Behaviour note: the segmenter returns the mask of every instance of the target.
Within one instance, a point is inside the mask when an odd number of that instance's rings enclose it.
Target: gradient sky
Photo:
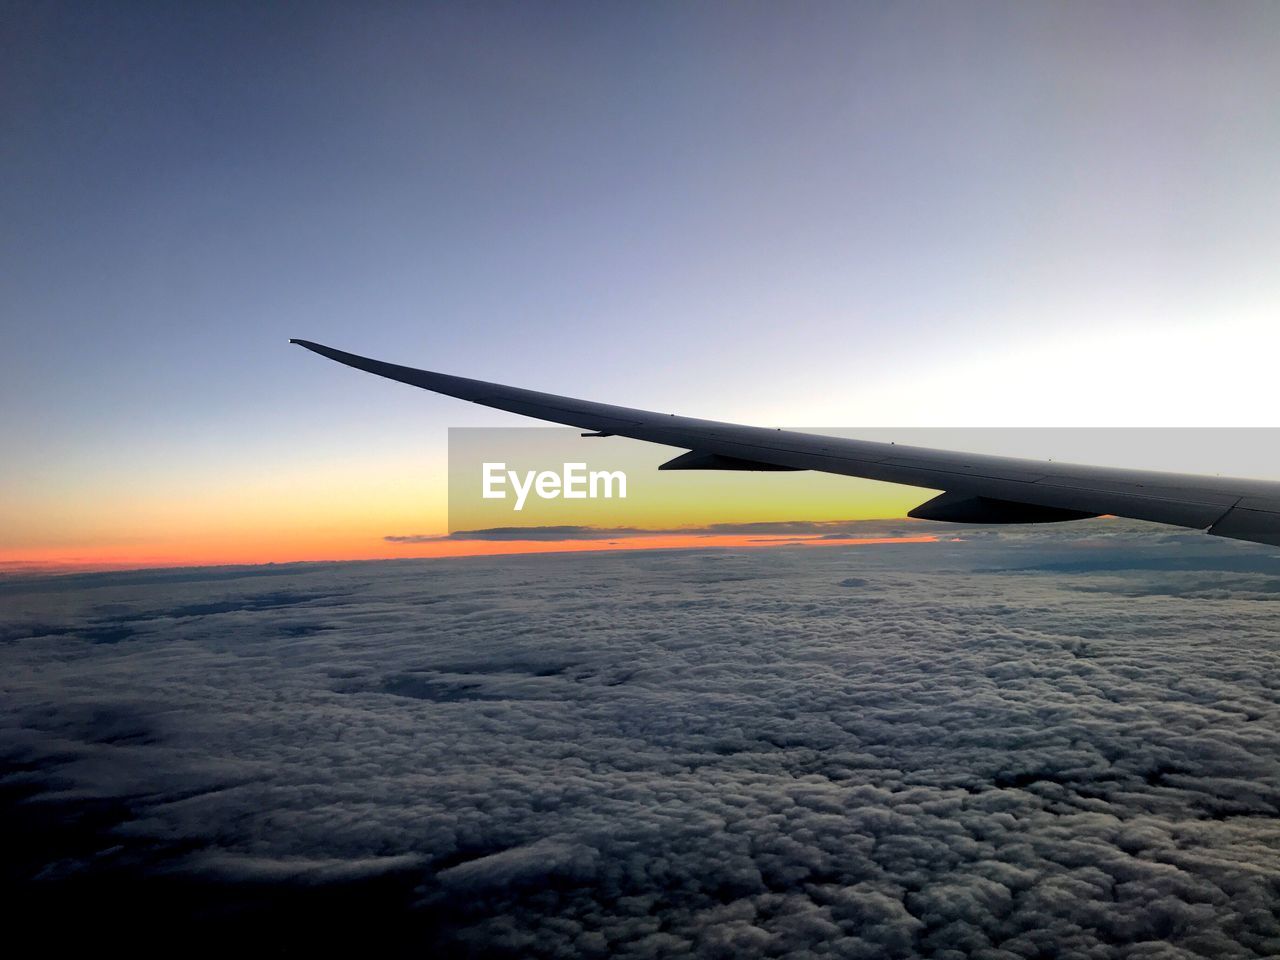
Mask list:
[[[365,4],[7,4],[0,25],[0,306],[0,560],[275,560],[390,554],[384,534],[443,531],[446,427],[527,422],[356,374],[286,345],[293,335],[400,362],[643,407],[762,424],[923,425],[1273,425],[1280,252],[1280,7],[1272,3]]]

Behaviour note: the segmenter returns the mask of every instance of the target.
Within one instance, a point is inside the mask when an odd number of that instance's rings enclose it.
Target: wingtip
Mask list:
[[[361,362],[375,362],[363,357],[345,352],[313,341],[297,338],[290,338],[289,342],[300,346],[319,355],[335,361],[359,367]]]

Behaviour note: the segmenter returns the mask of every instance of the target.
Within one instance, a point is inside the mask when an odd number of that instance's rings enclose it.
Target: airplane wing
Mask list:
[[[416,369],[363,357],[305,340],[290,341],[339,363],[431,391],[545,421],[581,428],[597,435],[627,437],[688,450],[659,469],[764,470],[813,470],[925,488],[941,493],[909,512],[909,516],[932,520],[989,524],[1061,521],[1107,514],[1203,530],[1218,536],[1280,546],[1280,482],[1097,467],[970,454],[709,421],[605,404]]]

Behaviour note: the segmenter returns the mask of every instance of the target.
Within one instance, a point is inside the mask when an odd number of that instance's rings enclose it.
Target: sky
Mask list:
[[[1280,712],[1276,684],[1277,549],[1099,519],[1065,527],[971,531],[958,541],[818,549],[690,551],[143,571],[0,581],[0,891],[9,910],[59,947],[90,946],[117,929],[145,954],[188,944],[290,954],[521,958],[759,958],[1166,960],[1274,957],[1280,944]]]
[[[748,423],[858,426],[1274,426],[1274,321],[1280,297],[1280,119],[1272,94],[1280,85],[1280,10],[1272,3],[466,4],[6,4],[0,29],[0,341],[0,562],[41,564],[248,561],[411,555],[386,535],[445,532],[446,428],[522,422],[338,368],[285,343],[296,336],[411,365],[630,405]]]

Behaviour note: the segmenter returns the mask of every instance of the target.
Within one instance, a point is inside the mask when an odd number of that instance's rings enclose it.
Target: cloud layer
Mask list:
[[[25,831],[5,877],[21,903],[109,901],[120,911],[146,909],[110,891],[163,890],[163,905],[191,929],[252,923],[282,939],[344,923],[442,954],[531,956],[1110,957],[1268,956],[1280,950],[1280,654],[1275,617],[1280,568],[1273,551],[1101,522],[1056,532],[972,533],[964,541],[841,550],[696,551],[355,564],[273,571],[3,582],[2,723],[8,821]]]

